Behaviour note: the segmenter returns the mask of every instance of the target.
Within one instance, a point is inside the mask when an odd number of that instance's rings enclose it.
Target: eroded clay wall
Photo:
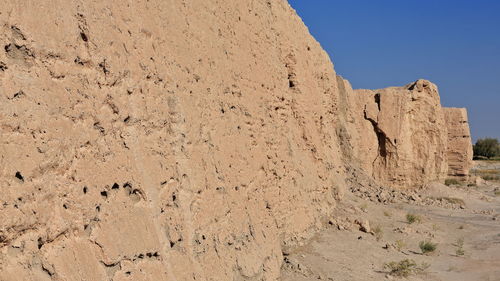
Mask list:
[[[447,140],[446,126],[437,87],[429,81],[419,80],[403,87],[394,87],[376,90],[356,90],[352,93],[349,103],[352,107],[350,129],[354,150],[354,154],[359,161],[362,168],[378,182],[383,185],[396,188],[411,188],[420,187],[432,181],[443,181],[446,176],[448,167],[446,156]]]
[[[9,280],[277,280],[283,258],[282,253],[303,242],[324,226],[345,189],[347,172],[351,182],[356,180],[356,172],[366,173],[383,185],[399,188],[411,188],[445,177],[447,172],[445,123],[436,87],[428,81],[420,80],[402,88],[353,91],[349,83],[336,75],[330,60],[286,1],[227,1],[205,0],[183,1],[22,1],[5,1],[0,8],[0,179],[0,277]]]
[[[449,165],[448,175],[454,177],[467,178],[473,165],[472,159],[473,155],[472,143],[469,126],[467,112],[466,108],[443,108],[447,125],[448,137],[448,143],[447,158]]]
[[[343,125],[340,117],[336,77],[330,60],[286,1],[221,1],[209,0],[181,1],[22,1],[3,1],[0,10],[0,131],[0,275],[3,280],[219,280],[275,280],[279,275],[283,251],[311,236],[324,225],[344,187],[342,152],[337,135]]]

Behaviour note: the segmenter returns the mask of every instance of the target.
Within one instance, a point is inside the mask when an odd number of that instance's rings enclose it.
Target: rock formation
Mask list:
[[[473,164],[472,160],[473,154],[472,144],[468,122],[467,112],[465,108],[444,108],[444,112],[447,126],[448,138],[447,161],[449,166],[448,175],[453,177],[466,178],[469,176],[469,172]]]
[[[377,90],[351,90],[349,85],[345,86],[349,93],[351,113],[351,134],[354,155],[358,160],[362,169],[374,178],[379,184],[400,188],[411,188],[422,186],[431,181],[440,181],[445,180],[448,168],[446,158],[447,137],[445,128],[446,126],[438,92],[435,85],[425,80],[420,80],[403,87],[394,87]]]
[[[277,280],[284,253],[304,241],[324,226],[345,189],[347,176],[364,169],[382,183],[397,187],[407,187],[442,178],[446,171],[445,149],[446,137],[437,128],[445,128],[435,87],[424,80],[403,88],[353,92],[348,83],[337,76],[328,57],[286,1],[226,1],[206,0],[184,1],[41,1],[36,3],[24,1],[5,1],[0,8],[0,133],[0,272],[1,280],[250,280]]]

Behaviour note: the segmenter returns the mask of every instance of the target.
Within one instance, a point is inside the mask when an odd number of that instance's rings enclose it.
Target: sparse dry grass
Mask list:
[[[500,196],[500,188],[499,190],[498,188],[494,190],[495,197],[496,196]]]
[[[452,185],[459,185],[460,183],[457,179],[449,178],[445,180],[445,185],[449,186]]]
[[[421,273],[427,269],[430,265],[428,264],[423,263],[419,266],[414,260],[409,259],[405,259],[398,262],[391,262],[384,264],[384,268],[388,270],[390,275],[398,277],[408,277],[413,274],[417,274]]]
[[[368,205],[367,203],[363,203],[363,204],[358,207],[364,212],[367,212],[368,210]]]
[[[459,256],[464,256],[465,254],[465,250],[463,248],[464,244],[464,240],[463,238],[459,238],[455,244],[456,248],[457,247],[456,251],[456,255]]]
[[[423,254],[431,253],[435,251],[437,248],[437,244],[430,241],[421,241],[419,244],[419,246]]]
[[[485,169],[481,170],[477,170],[473,171],[473,174],[480,177],[484,180],[491,181],[500,181],[500,170],[496,169]]]
[[[421,223],[422,221],[422,220],[421,216],[415,214],[409,213],[406,215],[406,219],[409,224],[417,223]]]
[[[383,237],[383,231],[381,227],[381,226],[378,225],[374,227],[373,230],[372,230],[375,237],[377,241],[380,241]]]
[[[481,178],[487,181],[500,181],[500,175],[482,175]]]
[[[483,170],[477,170],[477,173],[484,174],[495,174],[495,175],[500,173],[500,171],[495,169],[485,169]]]
[[[465,206],[465,201],[463,199],[451,197],[427,197],[430,199],[440,201],[444,201],[449,203],[454,204]]]
[[[396,248],[398,251],[402,251],[403,248],[406,247],[406,243],[402,240],[396,240],[395,242]]]
[[[454,204],[465,205],[465,203],[463,199],[450,197],[441,197],[440,199],[448,202]]]

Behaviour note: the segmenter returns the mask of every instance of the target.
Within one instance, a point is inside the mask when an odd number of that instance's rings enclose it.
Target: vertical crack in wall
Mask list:
[[[385,132],[380,128],[377,121],[369,117],[367,113],[366,107],[365,105],[364,114],[364,119],[368,121],[372,124],[374,131],[377,137],[378,147],[378,155],[374,160],[372,164],[372,176],[376,179],[375,172],[379,169],[376,169],[376,163],[379,159],[383,166],[387,166],[388,159],[388,155],[390,154],[389,148],[395,149],[395,146],[387,136]],[[381,100],[380,93],[375,93],[374,100],[377,106],[380,113],[381,107]]]

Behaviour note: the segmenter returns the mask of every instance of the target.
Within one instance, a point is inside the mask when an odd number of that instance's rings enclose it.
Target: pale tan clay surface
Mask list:
[[[447,173],[446,149],[448,137],[436,87],[428,81],[420,80],[403,88],[392,88],[376,91],[353,91],[348,82],[338,77],[329,58],[286,1],[212,0],[174,1],[147,0],[129,1],[50,1],[6,0],[0,8],[0,280],[279,280],[284,255],[305,244],[317,233],[328,226],[342,197],[352,186],[378,188],[379,184],[407,189],[433,181],[442,181]],[[386,144],[385,153],[381,153],[381,133]],[[379,106],[373,96],[381,92]]]
[[[403,87],[394,87],[377,90],[356,90],[351,95],[352,120],[355,128],[352,134],[355,154],[359,158],[362,168],[378,182],[392,187],[407,188],[422,186],[429,182],[436,181],[441,181],[446,177],[448,168],[446,156],[447,140],[445,120],[437,88],[434,84],[425,80],[420,80]]]
[[[444,111],[448,134],[448,148],[447,155],[449,168],[448,175],[465,178],[469,176],[469,172],[473,165],[472,159],[473,155],[472,143],[470,134],[470,130],[468,122],[467,110],[464,108],[444,108]]]
[[[0,192],[0,275],[2,280],[193,280],[276,280],[279,276],[283,249],[303,241],[324,226],[344,187],[344,167],[336,131],[343,125],[339,117],[335,73],[328,57],[286,1],[3,1],[0,10],[0,84]]]

